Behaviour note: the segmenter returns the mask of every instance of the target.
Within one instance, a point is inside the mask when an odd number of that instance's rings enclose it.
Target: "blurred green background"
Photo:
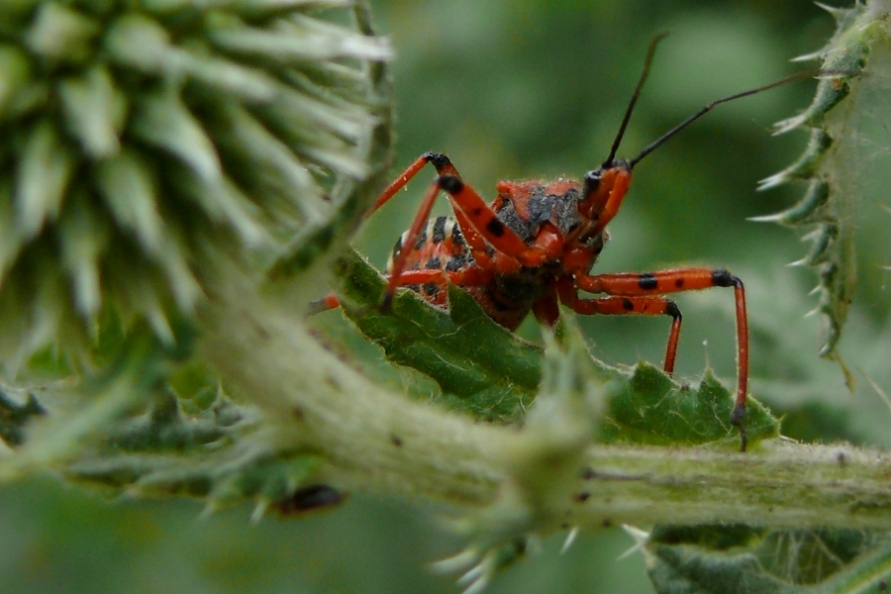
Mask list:
[[[398,54],[393,70],[398,108],[398,168],[428,149],[448,153],[467,181],[489,198],[498,179],[580,176],[604,160],[640,70],[647,42],[657,32],[668,30],[619,155],[630,157],[656,137],[712,99],[772,81],[803,68],[788,59],[820,48],[834,29],[830,16],[806,0],[669,1],[493,0],[396,0],[375,2],[377,24],[392,40]],[[769,126],[807,106],[815,83],[801,82],[722,106],[641,163],[597,271],[640,271],[681,264],[725,265],[747,283],[752,331],[753,393],[787,416],[787,429],[797,437],[827,441],[838,437],[891,446],[890,414],[859,371],[887,390],[891,386],[886,325],[889,309],[885,291],[891,248],[878,206],[882,197],[864,186],[860,297],[841,349],[861,381],[854,396],[845,389],[838,366],[816,358],[822,320],[803,317],[816,303],[807,293],[816,280],[811,271],[784,266],[803,256],[807,248],[794,233],[773,225],[747,222],[745,218],[779,211],[799,198],[801,187],[755,193],[756,182],[792,162],[805,144],[803,132],[772,138]],[[199,519],[200,507],[194,503],[114,501],[46,478],[0,489],[0,593],[206,593],[454,592],[453,580],[429,574],[426,563],[458,551],[462,545],[424,510],[353,494],[338,511],[299,520],[268,519],[252,527],[247,506]],[[639,554],[617,561],[633,540],[617,528],[580,536],[573,548],[560,556],[561,534],[544,541],[543,551],[496,580],[488,592],[652,592]],[[710,363],[729,385],[734,381],[734,327],[730,292],[719,290],[677,297],[685,320],[677,374],[694,378]],[[662,361],[667,320],[598,318],[581,321],[593,353],[608,362]],[[366,224],[355,244],[382,268],[388,250],[413,216],[426,174]],[[887,176],[888,130],[881,120],[863,169]],[[520,332],[534,340],[538,329],[530,322]]]

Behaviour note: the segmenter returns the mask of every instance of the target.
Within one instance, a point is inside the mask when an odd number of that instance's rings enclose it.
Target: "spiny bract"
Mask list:
[[[384,60],[391,54],[386,41],[362,33],[340,14],[353,3],[340,0],[8,0],[0,4],[0,330],[2,353],[24,356],[50,343],[83,344],[104,306],[111,305],[127,324],[146,319],[159,339],[172,340],[171,320],[189,315],[202,294],[201,270],[215,257],[243,246],[269,254],[305,225],[324,218],[332,206],[328,192],[339,179],[362,179],[368,172],[359,151],[375,123],[366,105],[370,100],[366,68],[369,62]]]
[[[835,350],[853,298],[857,274],[854,240],[856,229],[854,217],[861,184],[857,179],[861,155],[858,128],[864,87],[878,88],[883,92],[888,80],[874,70],[869,70],[871,53],[875,45],[888,40],[887,9],[879,0],[866,5],[859,3],[848,9],[825,7],[836,18],[837,30],[824,48],[799,60],[820,60],[822,74],[813,103],[802,114],[777,123],[776,134],[798,129],[808,130],[810,137],[806,150],[797,161],[782,171],[762,181],[759,189],[767,189],[790,182],[804,182],[808,186],[802,199],[786,211],[755,219],[810,230],[803,238],[813,243],[809,253],[794,264],[815,267],[820,277],[815,292],[819,294],[818,311],[826,316],[828,329],[820,355],[840,359]]]

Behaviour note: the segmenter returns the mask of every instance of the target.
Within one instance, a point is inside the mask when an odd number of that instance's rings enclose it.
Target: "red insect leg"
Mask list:
[[[497,226],[501,231],[501,235],[491,240],[480,229],[476,228],[486,239],[490,243],[496,243],[509,246],[513,241],[517,242],[525,248],[526,244],[515,234],[498,220],[495,215],[475,192],[461,182],[459,178],[447,176],[437,178],[431,185],[424,197],[423,201],[411,226],[403,241],[403,248],[394,259],[390,272],[390,277],[382,306],[385,311],[389,307],[397,287],[407,284],[416,284],[403,282],[401,278],[405,272],[406,264],[413,252],[413,248],[422,229],[427,224],[433,204],[441,188],[445,185],[446,189],[460,187],[460,194],[463,200],[467,200],[468,196],[475,197],[484,208],[491,216],[489,226],[492,230]],[[477,227],[473,217],[467,215],[472,227]],[[473,210],[477,209],[476,202],[471,202]],[[500,245],[494,245],[495,250],[499,250]],[[451,192],[455,202],[459,201]],[[461,227],[461,218],[457,222]],[[481,265],[487,266],[487,262]],[[480,212],[476,214],[483,216]]]
[[[485,285],[492,281],[492,274],[488,271],[475,267],[469,267],[456,271],[447,271],[431,269],[427,270],[406,270],[400,276],[400,286],[429,283],[436,283],[444,286],[447,281],[456,285],[468,287]]]
[[[339,307],[340,303],[339,299],[333,294],[329,294],[323,298],[311,301],[309,305],[308,314],[313,315]]]
[[[485,237],[477,231],[471,220],[458,205],[454,204],[454,199],[450,196],[453,203],[454,214],[473,257],[480,267],[502,274],[509,274],[517,272],[524,266],[535,266],[558,257],[563,249],[564,243],[562,234],[550,223],[544,223],[531,246],[536,250],[526,257],[524,262],[492,247]]]
[[[432,163],[440,175],[430,186],[403,242],[404,247],[393,261],[390,277],[382,305],[383,310],[389,308],[397,287],[405,284],[400,279],[418,236],[429,218],[432,207],[440,189],[447,191],[452,197],[453,206],[464,215],[458,218],[458,225],[469,239],[469,243],[479,255],[484,255],[487,241],[496,250],[511,256],[528,251],[529,247],[511,230],[501,223],[495,214],[476,192],[462,182],[456,169],[445,155],[433,153],[425,153],[409,166],[384,192],[374,205],[373,210],[379,208],[404,186],[428,163]],[[496,269],[498,264],[481,261],[481,266]],[[511,262],[505,262],[503,268],[519,269]],[[481,234],[485,241],[478,239]]]
[[[433,163],[439,173],[461,177],[446,156],[437,153],[427,152],[420,156],[401,173],[382,193],[369,211],[369,215],[375,212],[393,197],[396,193],[407,185],[423,168],[428,163]],[[311,302],[310,307],[310,315],[333,309],[339,306],[339,302],[334,294],[330,294],[325,297]],[[389,299],[385,298],[385,304],[393,298],[388,291]],[[432,202],[427,209],[428,216]]]
[[[445,155],[434,153],[425,153],[417,159],[387,187],[372,207],[372,213],[382,206],[419,173],[427,163],[432,163],[440,175],[427,191],[413,222],[403,241],[403,248],[394,260],[382,306],[385,311],[390,306],[397,287],[410,283],[401,282],[401,277],[419,234],[429,218],[432,207],[440,189],[449,193],[458,223],[470,246],[473,255],[480,267],[503,274],[513,272],[524,266],[538,266],[559,256],[563,248],[563,238],[559,231],[547,223],[540,231],[532,245],[527,245],[517,234],[498,219],[496,214],[472,188],[464,184],[457,170]],[[490,245],[495,253],[489,256],[488,251]]]
[[[486,285],[492,281],[492,273],[472,265],[457,270],[429,269],[416,269],[406,270],[400,275],[399,286],[414,286],[414,290],[419,294],[430,304],[436,307],[444,308],[448,307],[447,290],[448,283],[463,287],[468,290]]]
[[[422,155],[404,170],[383,192],[372,207],[368,214],[375,212],[394,196],[397,192],[408,184],[427,163],[432,163],[440,175],[451,175],[460,178],[460,175],[446,156],[438,153],[427,152]]]
[[[731,423],[739,429],[742,440],[742,452],[746,447],[746,435],[742,423],[747,395],[748,363],[748,330],[744,287],[741,280],[722,269],[694,268],[681,268],[650,273],[626,273],[595,275],[576,275],[575,282],[577,287],[587,292],[629,297],[655,295],[716,287],[733,287],[735,294],[735,304],[737,323],[737,370],[738,384],[735,404],[731,417]],[[670,344],[669,350],[677,347]]]
[[[508,274],[519,271],[522,266],[518,261],[498,252],[493,251],[482,235],[474,228],[472,223],[465,213],[453,203],[453,212],[458,225],[475,261],[482,267],[489,270],[496,270],[504,274]]]
[[[405,284],[415,284],[400,282],[400,278],[421,230],[426,224],[436,197],[440,188],[435,180],[428,190],[413,222],[403,241],[403,247],[394,259],[390,272],[390,276],[383,301],[381,307],[383,311],[387,311],[390,307],[396,288]]]
[[[473,266],[454,271],[446,271],[439,269],[413,270],[406,270],[400,275],[399,286],[414,285],[422,285],[430,283],[436,284],[440,290],[444,291],[448,283],[464,287],[475,287],[487,285],[492,279],[492,273],[478,267]],[[310,307],[310,315],[334,309],[340,306],[340,301],[335,295],[331,294],[325,297],[311,302]],[[440,305],[435,301],[433,305]]]
[[[661,296],[613,296],[600,298],[584,299],[578,297],[577,290],[571,278],[566,277],[557,283],[560,300],[574,311],[584,315],[668,315],[672,317],[672,323],[667,344],[663,368],[666,373],[672,375],[675,363],[682,320],[680,311],[672,300]]]
[[[444,175],[437,180],[439,186],[451,196],[453,205],[461,210],[470,224],[497,252],[517,260],[521,265],[533,267],[538,266],[547,261],[554,260],[561,254],[563,247],[563,237],[553,225],[545,222],[532,244],[527,244],[511,229],[496,217],[498,216],[473,189],[455,177]]]

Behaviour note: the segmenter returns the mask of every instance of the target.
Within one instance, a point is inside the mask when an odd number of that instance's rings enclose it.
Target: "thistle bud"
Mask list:
[[[326,221],[337,206],[329,190],[345,180],[362,180],[369,170],[365,155],[374,124],[367,64],[389,58],[389,44],[340,19],[325,18],[354,3],[341,0],[82,0],[78,1],[16,0],[0,3],[0,249],[0,348],[5,355],[25,356],[49,344],[85,345],[102,309],[111,307],[127,325],[144,320],[161,341],[175,341],[171,320],[188,319],[203,294],[201,271],[223,253],[275,253],[307,225]]]

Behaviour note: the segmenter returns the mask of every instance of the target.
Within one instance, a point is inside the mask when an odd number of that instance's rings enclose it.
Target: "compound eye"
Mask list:
[[[597,189],[600,183],[603,172],[601,168],[596,170],[592,170],[586,173],[584,179],[584,183],[586,191],[589,192],[593,191]]]

